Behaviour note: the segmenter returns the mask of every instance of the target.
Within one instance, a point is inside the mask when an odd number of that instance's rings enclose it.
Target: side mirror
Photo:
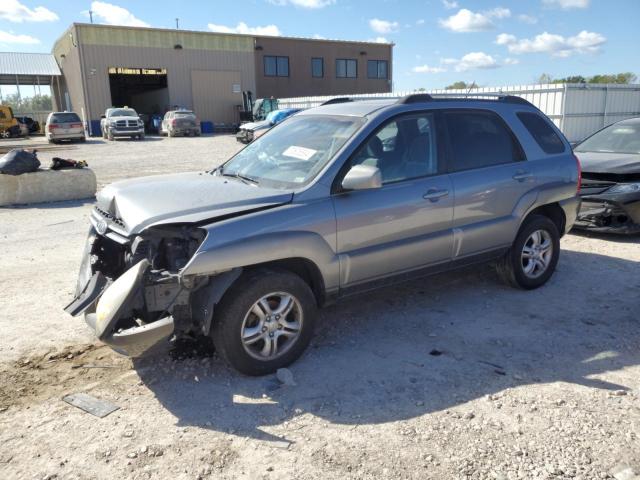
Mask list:
[[[101,119],[105,119],[107,117],[105,115],[101,115],[100,117]]]
[[[344,178],[341,185],[344,190],[360,190],[380,188],[382,185],[381,173],[379,168],[369,165],[360,164],[352,167],[348,172]]]

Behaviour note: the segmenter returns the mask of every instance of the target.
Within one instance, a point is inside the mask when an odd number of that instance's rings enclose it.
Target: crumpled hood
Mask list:
[[[203,172],[151,176],[117,182],[109,185],[97,194],[97,207],[123,221],[128,234],[135,234],[154,224],[199,222],[245,211],[285,204],[292,200],[293,192],[265,188],[245,183],[235,178],[218,176]]]
[[[640,154],[613,153],[605,152],[578,152],[574,152],[579,159],[583,173],[600,173],[623,174],[640,174]]]
[[[264,121],[246,123],[241,125],[240,124],[240,129],[243,130],[254,131],[264,129],[272,127],[271,126],[270,122],[263,120]]]

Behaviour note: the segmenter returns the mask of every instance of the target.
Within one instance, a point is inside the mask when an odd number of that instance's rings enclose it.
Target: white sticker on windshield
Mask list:
[[[294,158],[307,161],[318,151],[300,146],[289,146],[283,153],[283,155]]]

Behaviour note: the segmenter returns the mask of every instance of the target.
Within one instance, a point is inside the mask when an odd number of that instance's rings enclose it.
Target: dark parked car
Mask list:
[[[634,118],[615,123],[597,132],[580,143],[574,150],[582,165],[582,175],[581,190],[582,204],[575,227],[602,232],[625,233],[640,233],[640,118]]]
[[[40,126],[39,122],[30,117],[26,116],[20,116],[15,118],[21,123],[27,126],[29,134],[30,133],[39,133],[40,131]]]

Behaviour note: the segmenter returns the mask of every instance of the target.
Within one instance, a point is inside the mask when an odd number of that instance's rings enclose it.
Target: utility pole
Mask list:
[[[176,29],[179,30],[179,18],[177,18],[175,19],[176,23]]]
[[[90,23],[93,24],[93,13],[90,9],[88,12],[90,17]]]

